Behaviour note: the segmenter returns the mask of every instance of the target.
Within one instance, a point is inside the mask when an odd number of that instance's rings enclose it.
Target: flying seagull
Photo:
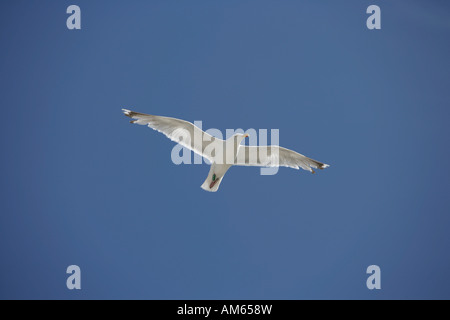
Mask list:
[[[147,126],[162,133],[172,140],[200,155],[208,160],[211,164],[210,170],[206,180],[201,186],[202,189],[211,192],[217,191],[225,174],[231,166],[235,165],[269,167],[277,167],[282,166],[297,169],[301,168],[315,174],[313,168],[324,169],[330,166],[307,157],[294,151],[278,146],[249,146],[241,145],[242,140],[249,136],[246,134],[236,134],[226,140],[219,139],[208,134],[188,121],[167,117],[150,115],[122,109],[124,114],[132,119],[131,123]]]

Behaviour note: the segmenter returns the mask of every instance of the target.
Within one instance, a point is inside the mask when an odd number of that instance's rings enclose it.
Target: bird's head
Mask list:
[[[241,145],[239,144],[246,138],[250,136],[247,134],[242,134],[238,133],[233,136],[233,137],[237,145]]]

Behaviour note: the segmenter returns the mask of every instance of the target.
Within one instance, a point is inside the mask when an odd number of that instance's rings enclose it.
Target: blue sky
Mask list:
[[[79,1],[3,1],[0,5],[1,166],[0,237],[0,299],[69,299],[348,299],[450,299],[450,246],[449,159],[450,45],[450,5],[443,1]],[[150,129],[129,124],[121,112],[122,107],[146,113],[203,121],[203,128],[280,129],[280,144],[332,166],[315,175],[282,167],[276,176],[260,176],[258,168],[232,167],[216,194],[199,189],[210,169],[205,165],[174,165],[169,157],[174,143]],[[375,264],[382,268],[382,291],[369,291],[366,287],[366,267]],[[81,266],[82,291],[69,291],[66,287],[66,267],[73,264]],[[82,30],[66,29],[66,8],[73,3],[82,7]],[[366,8],[375,3],[382,9],[382,30],[368,31]]]

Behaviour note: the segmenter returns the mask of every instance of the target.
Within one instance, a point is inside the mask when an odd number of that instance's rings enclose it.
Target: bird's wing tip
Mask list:
[[[131,111],[127,109],[124,109],[123,107],[122,111],[125,115],[130,117],[132,112],[133,111]]]
[[[323,164],[320,169],[324,169],[329,167],[331,166],[327,164]]]

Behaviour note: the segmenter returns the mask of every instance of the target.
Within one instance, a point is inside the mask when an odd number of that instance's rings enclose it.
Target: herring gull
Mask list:
[[[322,170],[330,166],[307,157],[294,151],[278,146],[273,145],[269,146],[246,146],[240,144],[249,134],[235,134],[226,140],[219,139],[210,135],[188,121],[167,117],[150,115],[122,109],[124,114],[133,119],[131,123],[147,126],[162,133],[172,140],[200,155],[211,163],[210,170],[205,182],[200,187],[208,192],[216,192],[220,185],[226,172],[234,165],[269,167],[288,167],[296,169],[301,168],[315,174],[314,168]]]

